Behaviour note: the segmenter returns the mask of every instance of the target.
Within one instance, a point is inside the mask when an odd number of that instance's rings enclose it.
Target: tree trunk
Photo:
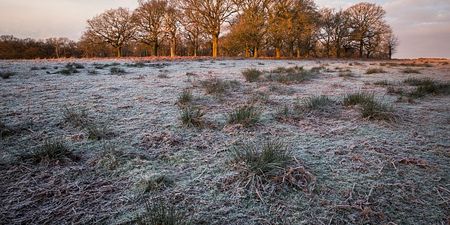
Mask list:
[[[300,58],[301,55],[300,48],[298,48],[296,49],[297,57],[298,58]]]
[[[275,50],[276,54],[276,58],[280,58],[281,56],[281,52],[280,48],[277,47]]]
[[[117,56],[118,58],[122,57],[122,47],[117,47]]]
[[[158,56],[158,40],[155,40],[153,48],[153,56]]]
[[[212,56],[213,58],[217,58],[218,54],[218,39],[219,35],[217,34],[213,34],[212,37]]]
[[[247,47],[245,49],[245,57],[248,58],[250,57],[250,49],[251,48]]]
[[[364,46],[363,40],[360,40],[359,46],[360,44],[359,49],[359,57],[362,58],[363,58],[363,44]]]
[[[170,53],[172,58],[176,56],[176,40],[171,40]]]
[[[258,54],[258,47],[254,47],[254,58],[258,58],[259,57]]]

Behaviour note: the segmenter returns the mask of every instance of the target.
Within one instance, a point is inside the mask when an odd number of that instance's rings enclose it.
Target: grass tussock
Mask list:
[[[205,90],[207,94],[221,95],[226,93],[229,89],[237,85],[237,83],[232,81],[225,81],[217,78],[213,78],[211,79],[205,80],[201,82],[201,85]]]
[[[30,161],[37,164],[45,162],[48,163],[57,163],[62,162],[68,159],[75,161],[79,159],[67,146],[63,141],[57,140],[47,140],[36,150],[31,152],[31,153],[20,156],[22,161]]]
[[[94,124],[89,124],[91,125],[86,125],[85,127],[86,131],[87,129],[88,139],[93,140],[101,140],[109,138],[110,134],[106,126],[102,126]]]
[[[406,68],[400,71],[403,73],[408,74],[420,74],[421,72],[419,70],[411,68],[407,67],[409,68]]]
[[[76,127],[82,127],[87,125],[90,124],[91,120],[89,118],[87,110],[78,108],[70,108],[66,106],[67,107],[64,107],[62,111],[63,115],[64,121],[71,124]]]
[[[331,114],[336,112],[336,102],[332,99],[327,96],[323,95],[319,95],[321,96],[315,96],[304,98],[295,106],[296,110],[301,113],[316,114],[321,114],[326,115]]]
[[[344,97],[343,102],[343,106],[359,106],[362,117],[371,120],[377,120],[392,121],[396,120],[392,107],[384,103],[378,102],[375,98],[374,94],[367,93],[361,92],[355,92],[357,93],[348,94]]]
[[[180,119],[183,125],[187,127],[203,127],[204,123],[203,117],[205,114],[201,109],[195,106],[190,106],[190,105],[181,108],[181,114]]]
[[[7,125],[0,121],[0,137],[2,138],[13,135],[14,134],[14,130],[7,126]]]
[[[240,124],[244,126],[245,127],[250,127],[255,125],[259,122],[261,114],[260,112],[255,106],[251,105],[246,105],[237,108],[228,115],[228,123],[231,124]]]
[[[144,214],[138,217],[136,221],[138,225],[190,225],[191,223],[189,219],[182,213],[178,212],[173,205],[160,200],[155,203],[153,202],[147,202],[145,206],[145,210]]]
[[[386,71],[381,68],[371,68],[367,69],[365,73],[368,74],[375,74],[386,73]]]
[[[343,101],[343,105],[346,106],[350,106],[367,104],[367,103],[375,101],[374,96],[374,94],[371,94],[363,92],[358,92],[354,93],[348,94],[344,97]]]
[[[354,77],[354,74],[350,71],[340,71],[338,76],[341,77],[347,78],[352,77]]]
[[[117,67],[111,67],[110,70],[110,74],[113,75],[122,75],[127,73],[123,68]]]
[[[299,83],[303,82],[312,78],[318,74],[320,70],[315,69],[310,70],[306,70],[301,67],[295,66],[297,67],[292,67],[288,68],[284,67],[279,67],[271,71],[270,72],[267,78],[268,80],[273,81],[274,81],[285,84],[290,84]]]
[[[177,103],[180,105],[185,105],[191,103],[193,99],[192,91],[188,89],[184,89],[186,90],[183,90],[183,92],[181,92],[178,98]]]
[[[147,179],[141,180],[138,185],[143,191],[145,193],[151,192],[154,191],[161,191],[173,186],[175,183],[175,181],[169,177],[164,175],[160,175]]]
[[[395,116],[393,113],[393,109],[389,105],[375,101],[370,101],[363,104],[361,106],[361,113],[362,117],[371,120],[396,121],[395,120]]]
[[[255,82],[259,80],[263,73],[262,71],[255,69],[247,69],[243,71],[242,70],[242,74],[247,82]]]
[[[423,97],[427,95],[449,95],[450,93],[450,82],[440,82],[427,78],[422,79],[414,78],[409,78],[405,80],[404,79],[404,83],[412,86],[416,86],[415,90],[409,93],[409,96],[413,98],[418,98]]]
[[[286,185],[308,191],[310,184],[314,183],[315,177],[300,166],[293,167],[294,163],[299,163],[294,160],[292,153],[284,142],[276,140],[271,140],[260,143],[249,143],[237,146],[231,149],[231,164],[239,171],[240,183],[244,184],[244,188],[253,192],[263,201],[263,194],[277,189],[276,187],[280,185]]]
[[[374,85],[383,86],[388,86],[392,84],[387,80],[381,80],[379,81],[374,82]]]
[[[13,76],[17,74],[16,73],[9,71],[0,71],[0,77],[3,79],[8,79]]]

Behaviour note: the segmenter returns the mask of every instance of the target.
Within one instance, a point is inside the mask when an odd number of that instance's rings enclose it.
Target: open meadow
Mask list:
[[[374,61],[333,60],[293,60],[185,59],[174,60],[112,59],[60,60],[0,60],[0,191],[0,224],[155,224],[172,219],[173,224],[252,224],[450,224],[450,60],[437,59]]]

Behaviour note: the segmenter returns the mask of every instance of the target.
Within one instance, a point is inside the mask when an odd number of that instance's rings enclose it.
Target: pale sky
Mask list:
[[[137,7],[137,0],[0,0],[0,35],[9,34],[22,38],[29,37],[33,38],[66,37],[78,41],[86,26],[86,20],[108,9],[122,7],[133,9]],[[450,0],[365,0],[382,5],[387,12],[386,19],[393,28],[400,41],[398,52],[394,57],[401,58],[430,57],[445,57],[450,58]],[[318,7],[325,7],[344,8],[361,1],[353,0],[316,0]]]

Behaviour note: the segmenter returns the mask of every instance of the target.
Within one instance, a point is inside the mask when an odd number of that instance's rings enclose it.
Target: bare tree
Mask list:
[[[376,36],[383,32],[385,23],[383,19],[385,12],[383,8],[375,4],[369,3],[359,3],[352,6],[346,10],[349,16],[352,32],[352,37],[356,43],[359,49],[359,57],[363,58],[364,48],[369,46],[367,45],[371,44],[370,39],[376,38]],[[368,50],[368,48],[365,49]]]
[[[189,17],[196,25],[201,27],[204,31],[209,33],[212,38],[212,53],[213,57],[217,57],[218,53],[218,44],[219,36],[221,32],[221,27],[223,23],[227,21],[232,14],[236,12],[236,6],[232,0],[182,0],[182,6],[185,15]]]
[[[321,10],[320,29],[319,33],[320,39],[321,44],[325,47],[325,55],[329,58],[332,54],[338,58],[341,57],[341,49],[345,46],[348,41],[349,37],[349,26],[348,17],[346,13],[341,10],[336,12],[334,9],[325,8]]]
[[[153,55],[158,57],[158,52],[160,41],[164,34],[164,30],[163,23],[166,15],[168,4],[166,0],[148,0],[150,1],[139,0],[139,6],[133,14],[133,19],[136,24],[137,28],[137,38],[145,44],[149,45],[153,45]]]
[[[135,33],[135,26],[132,20],[132,16],[129,10],[124,8],[118,8],[109,10],[97,16],[92,19],[87,21],[88,25],[87,33],[96,36],[104,42],[109,44],[116,49],[117,53],[117,57],[122,57],[122,48],[128,41],[132,39]]]

